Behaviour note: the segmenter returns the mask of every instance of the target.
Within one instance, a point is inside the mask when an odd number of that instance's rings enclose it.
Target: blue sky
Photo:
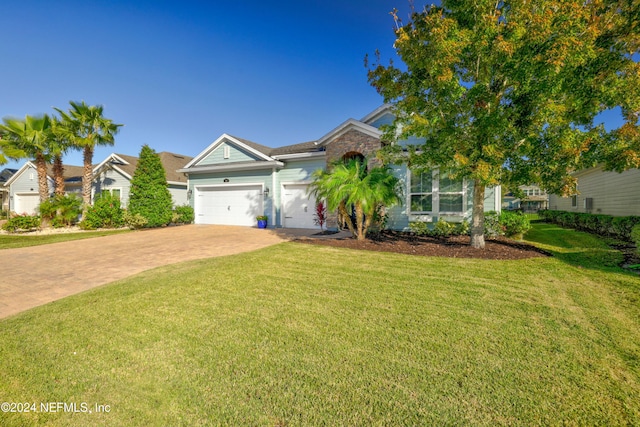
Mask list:
[[[145,143],[158,151],[170,151],[194,156],[225,132],[269,146],[280,146],[317,139],[350,117],[360,118],[381,105],[382,99],[368,83],[363,58],[378,48],[386,59],[393,55],[393,21],[388,12],[397,6],[405,17],[410,12],[407,0],[363,0],[347,1],[325,0],[284,1],[176,1],[22,0],[3,3],[3,22],[0,28],[0,52],[3,59],[0,84],[0,117],[53,112],[52,107],[67,109],[69,100],[105,105],[105,116],[125,125],[117,136],[115,147],[98,148],[93,161],[98,162],[112,152],[136,155]],[[65,163],[81,165],[80,153],[71,153],[65,157]]]
[[[389,12],[396,6],[404,19],[409,13],[409,0],[196,1],[52,0],[21,0],[3,3],[0,30],[2,66],[0,73],[0,117],[53,113],[53,106],[67,110],[69,100],[105,105],[105,116],[125,125],[117,136],[115,147],[97,148],[93,162],[99,162],[112,152],[137,155],[145,143],[158,151],[168,151],[195,156],[224,132],[273,147],[318,139],[348,118],[359,119],[381,105],[382,99],[367,82],[364,57],[379,48],[384,61],[393,57],[394,24]],[[601,116],[610,128],[620,123],[619,112],[610,112]],[[81,165],[81,153],[72,152],[65,159],[66,164]],[[419,9],[432,1],[414,0],[415,7]],[[18,167],[21,163],[9,163],[6,167]]]

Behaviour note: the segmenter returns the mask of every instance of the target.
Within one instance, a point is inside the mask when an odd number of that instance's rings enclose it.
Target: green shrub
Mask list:
[[[635,243],[636,247],[636,253],[640,254],[640,224],[636,224],[632,229],[632,230],[630,234],[631,240]]]
[[[11,218],[4,224],[2,228],[6,231],[11,232],[15,232],[19,230],[30,231],[28,230],[39,229],[41,224],[41,220],[39,216],[19,215]]]
[[[66,227],[74,225],[77,221],[82,212],[82,199],[75,194],[68,194],[66,195],[57,195],[41,203],[39,207],[41,217],[50,221],[53,227]]]
[[[84,219],[80,224],[81,228],[86,229],[109,228],[121,228],[124,224],[123,211],[119,197],[113,195],[109,192],[104,192],[97,195],[94,205],[88,208]]]
[[[500,214],[499,219],[499,224],[504,234],[508,237],[520,236],[528,231],[531,227],[529,219],[521,212],[511,211],[505,211]]]
[[[194,210],[191,206],[187,205],[182,205],[184,206],[179,206],[175,207],[173,214],[172,222],[178,224],[190,224],[194,221],[195,217]]]
[[[430,230],[427,223],[425,222],[418,221],[414,222],[410,222],[409,224],[409,228],[411,232],[416,234],[417,235],[428,235],[430,232]]]
[[[431,231],[431,236],[436,237],[448,237],[452,235],[454,231],[455,227],[454,225],[443,220],[439,219],[436,223]]]
[[[133,214],[127,210],[123,214],[123,219],[125,226],[131,229],[139,229],[144,228],[147,224],[147,219],[139,214]]]
[[[158,154],[148,146],[144,145],[141,150],[137,166],[131,181],[128,210],[133,214],[139,214],[147,219],[146,227],[156,227],[165,226],[171,222],[173,215],[173,204],[171,195],[168,189],[165,171]]]
[[[485,213],[484,226],[484,233],[485,237],[490,238],[494,238],[499,236],[503,234],[503,230],[500,221],[500,217],[498,213],[494,211],[490,211]]]
[[[456,224],[453,235],[469,235],[470,233],[470,225],[468,221],[464,220],[460,223]]]
[[[539,213],[541,218],[545,221],[559,224],[565,227],[573,228],[606,237],[613,237],[620,240],[631,241],[631,233],[633,228],[636,224],[640,224],[640,216],[615,217],[608,215],[546,210]]]

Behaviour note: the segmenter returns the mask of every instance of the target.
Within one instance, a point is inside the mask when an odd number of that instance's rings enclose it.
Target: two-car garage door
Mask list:
[[[256,224],[256,216],[263,214],[263,198],[261,185],[247,185],[243,186],[227,186],[195,187],[195,203],[196,223],[203,224],[236,225],[253,226]]]

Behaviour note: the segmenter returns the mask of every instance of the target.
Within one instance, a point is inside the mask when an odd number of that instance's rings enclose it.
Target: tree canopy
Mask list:
[[[474,204],[471,230],[473,247],[484,247],[482,203],[485,187],[506,183],[513,185],[535,183],[552,192],[571,194],[576,190],[571,173],[587,165],[602,161],[610,169],[620,170],[640,166],[640,134],[638,125],[640,68],[633,58],[640,46],[639,9],[636,2],[620,0],[569,1],[543,0],[536,1],[442,0],[442,6],[431,6],[413,13],[406,25],[394,14],[397,24],[395,50],[405,66],[382,65],[379,60],[368,70],[369,81],[393,108],[396,116],[394,123],[386,129],[385,138],[394,142],[412,136],[422,138],[423,144],[403,152],[398,144],[391,144],[386,153],[387,157],[415,165],[438,166],[474,183]],[[617,107],[621,109],[625,125],[610,131],[595,121],[599,113]]]

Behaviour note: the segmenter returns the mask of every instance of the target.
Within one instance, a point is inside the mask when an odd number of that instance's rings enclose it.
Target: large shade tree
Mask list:
[[[115,141],[115,136],[122,125],[113,123],[111,119],[104,117],[104,108],[100,105],[89,106],[84,101],[78,102],[70,101],[71,108],[66,112],[56,108],[61,117],[62,124],[67,129],[67,137],[73,146],[83,151],[83,169],[82,186],[83,208],[83,217],[91,201],[91,190],[93,179],[93,156],[95,147],[102,146],[113,145]]]
[[[3,150],[9,156],[14,159],[25,158],[33,159],[36,167],[38,180],[38,190],[40,201],[43,202],[49,198],[49,191],[47,179],[47,166],[50,155],[50,146],[52,139],[52,123],[51,118],[45,114],[44,115],[34,116],[27,115],[24,119],[14,118],[4,118],[3,123],[0,127],[2,131],[2,141]]]
[[[356,158],[345,161],[339,161],[333,164],[326,170],[320,169],[314,172],[310,190],[317,198],[325,200],[329,210],[338,211],[352,233],[359,240],[364,240],[376,214],[383,206],[390,207],[400,202],[401,192],[398,179],[391,172],[388,167],[378,166],[368,169],[366,161]],[[349,211],[352,206],[355,222]]]
[[[425,142],[402,152],[398,144],[390,144],[386,151],[389,158],[423,166],[440,167],[473,183],[472,247],[484,248],[483,203],[486,187],[504,183],[512,185],[536,183],[553,192],[568,194],[575,192],[575,182],[570,173],[593,162],[603,161],[608,168],[619,170],[640,166],[640,133],[638,127],[640,68],[633,58],[640,44],[639,10],[636,2],[620,0],[568,1],[546,0],[443,0],[441,6],[432,6],[411,14],[410,20],[404,25],[397,16],[395,50],[405,66],[383,65],[379,59],[369,69],[368,80],[393,108],[396,116],[394,123],[386,129],[385,138],[393,142],[415,135]],[[625,125],[609,132],[595,122],[600,112],[621,107]]]

